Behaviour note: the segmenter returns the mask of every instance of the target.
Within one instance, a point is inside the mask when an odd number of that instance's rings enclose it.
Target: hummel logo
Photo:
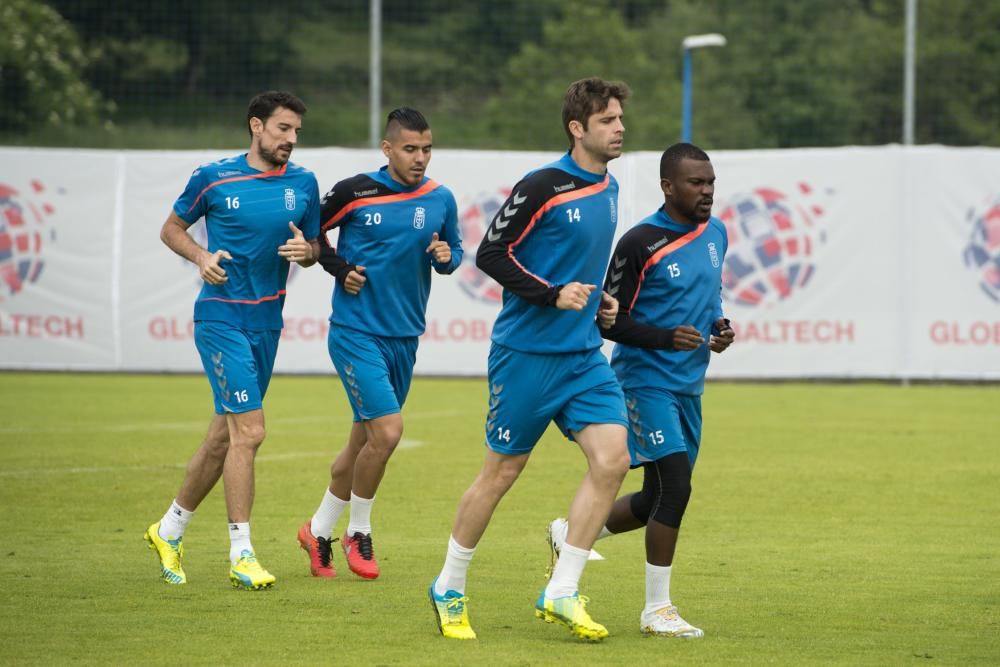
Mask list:
[[[566,184],[558,186],[553,186],[554,192],[559,193],[576,188],[575,182],[571,182]]]
[[[494,384],[492,386],[492,392],[494,395],[498,395],[503,391],[504,385],[500,385]]]
[[[526,195],[519,196],[515,192],[512,197],[512,202],[518,206],[526,201],[527,197]]]
[[[212,358],[213,364],[217,365],[221,363],[222,357],[222,353],[221,351],[219,352],[211,355],[211,360]]]
[[[668,242],[668,237],[663,237],[652,245],[647,247],[647,251],[654,252]]]
[[[614,268],[619,269],[623,268],[626,262],[626,258],[622,258],[620,259],[616,257],[614,260]]]

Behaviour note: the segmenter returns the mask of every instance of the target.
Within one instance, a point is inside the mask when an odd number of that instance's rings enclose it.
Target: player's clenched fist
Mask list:
[[[348,294],[357,295],[368,280],[364,274],[365,270],[365,266],[356,265],[353,269],[349,271],[343,281],[343,288]]]
[[[432,239],[425,252],[432,254],[433,259],[440,264],[448,264],[451,260],[451,249],[447,242],[439,240],[438,232],[433,232]]]
[[[577,282],[570,282],[563,286],[559,293],[556,303],[557,308],[565,310],[582,310],[586,305],[590,295],[597,287],[592,284],[584,284]]]
[[[212,254],[205,254],[199,264],[200,273],[203,281],[211,285],[220,285],[226,282],[228,279],[226,272],[220,265],[222,260],[233,260],[232,256],[225,250],[221,249]]]
[[[605,291],[601,292],[601,304],[598,311],[598,321],[600,328],[607,329],[614,325],[617,318],[619,304],[617,300]]]
[[[293,236],[286,243],[278,247],[278,254],[289,262],[310,262],[313,258],[313,250],[311,245],[304,237],[302,232],[293,222],[289,221],[288,226]]]
[[[687,351],[694,350],[701,346],[705,342],[703,337],[698,329],[690,325],[681,325],[674,330],[673,337],[673,348],[677,350]]]
[[[710,335],[710,348],[713,352],[720,353],[724,351],[731,345],[735,338],[735,331],[732,329],[728,320],[724,318],[719,318],[715,324],[715,328],[719,331],[719,335]]]

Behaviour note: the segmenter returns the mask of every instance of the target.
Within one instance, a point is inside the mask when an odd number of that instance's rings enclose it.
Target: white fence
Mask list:
[[[829,378],[1000,379],[1000,150],[884,147],[713,153],[717,181],[715,214],[726,222],[730,234],[725,307],[737,330],[737,344],[712,364],[711,376],[741,378]],[[191,335],[191,308],[200,283],[196,270],[159,243],[159,228],[194,167],[223,157],[224,152],[126,152],[0,148],[0,369],[200,371]],[[428,312],[428,328],[418,351],[417,373],[429,375],[484,375],[492,322],[498,307],[496,286],[473,267],[477,242],[505,193],[527,171],[559,157],[553,154],[437,150],[428,173],[455,192],[466,240],[466,264],[453,276],[435,276]],[[285,310],[286,327],[277,362],[277,372],[332,373],[325,342],[332,278],[317,267],[292,274]],[[619,233],[663,203],[658,185],[658,153],[631,153],[611,164],[621,184]],[[294,160],[316,172],[323,192],[341,178],[382,165],[382,155],[372,150],[298,149]]]

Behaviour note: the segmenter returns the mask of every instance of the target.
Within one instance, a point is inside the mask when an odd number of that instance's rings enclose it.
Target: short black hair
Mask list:
[[[247,127],[249,132],[249,123],[252,118],[259,118],[264,124],[279,107],[287,108],[301,116],[306,113],[306,106],[298,97],[288,92],[271,90],[257,94],[250,100],[247,116]],[[250,131],[251,139],[254,134]]]
[[[660,179],[672,179],[682,160],[687,159],[710,161],[709,157],[706,152],[694,145],[689,143],[676,143],[667,148],[661,156],[660,165]]]
[[[397,126],[404,129],[421,133],[430,129],[428,122],[421,112],[409,107],[400,107],[391,111],[387,116],[385,131],[386,136]]]

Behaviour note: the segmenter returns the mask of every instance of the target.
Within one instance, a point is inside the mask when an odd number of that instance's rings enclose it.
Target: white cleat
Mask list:
[[[680,617],[675,606],[670,605],[654,611],[642,614],[640,620],[640,630],[643,634],[650,635],[691,639],[700,638],[704,636],[703,630],[693,626]]]
[[[564,518],[556,518],[549,524],[548,531],[548,539],[550,547],[552,551],[552,567],[557,560],[562,547],[565,542],[568,531],[568,521]],[[588,558],[589,561],[601,561],[606,559],[600,554],[591,548]]]

